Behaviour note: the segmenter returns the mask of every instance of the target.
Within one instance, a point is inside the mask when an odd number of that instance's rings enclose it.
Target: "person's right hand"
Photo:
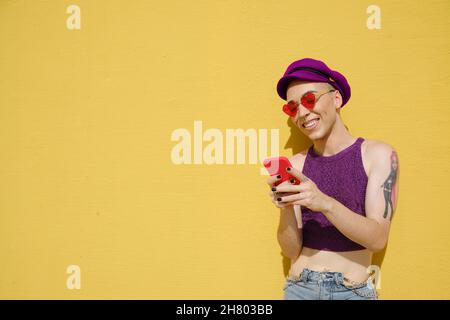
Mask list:
[[[292,204],[284,203],[277,201],[277,198],[285,196],[290,195],[296,194],[296,192],[285,192],[269,191],[269,196],[274,204],[277,208],[285,208],[291,206],[292,206]],[[279,174],[278,176],[274,175],[275,176],[271,176],[267,179],[267,183],[271,189],[273,188],[276,181],[281,179],[281,177]],[[294,181],[292,178],[291,180],[287,180],[278,185],[292,184]]]

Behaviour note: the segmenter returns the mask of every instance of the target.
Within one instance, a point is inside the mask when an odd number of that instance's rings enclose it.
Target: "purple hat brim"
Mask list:
[[[326,78],[320,75],[310,72],[302,70],[283,77],[279,80],[279,81],[277,85],[277,91],[280,97],[284,100],[288,99],[287,98],[286,93],[287,95],[287,90],[290,82],[294,80],[300,80],[314,82],[324,82],[329,83],[331,84],[329,80]]]

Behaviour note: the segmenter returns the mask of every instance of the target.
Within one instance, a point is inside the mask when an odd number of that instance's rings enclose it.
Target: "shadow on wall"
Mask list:
[[[299,129],[294,125],[290,119],[287,119],[287,124],[290,128],[290,136],[285,145],[283,149],[292,149],[292,154],[294,155],[310,147],[312,142],[305,136],[301,133]],[[387,247],[379,252],[374,254],[372,260],[372,265],[376,265],[381,269]],[[287,277],[291,265],[291,261],[280,253],[282,257],[282,261],[284,276]],[[347,129],[348,131],[348,126],[345,126]]]

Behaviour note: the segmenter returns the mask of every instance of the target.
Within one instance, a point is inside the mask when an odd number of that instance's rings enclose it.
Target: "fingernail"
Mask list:
[[[276,187],[272,187],[272,191],[276,191]]]
[[[281,179],[281,175],[277,175],[277,179]]]
[[[290,171],[292,169],[289,167],[288,166],[287,171]]]
[[[277,198],[277,201],[281,201],[281,198]]]

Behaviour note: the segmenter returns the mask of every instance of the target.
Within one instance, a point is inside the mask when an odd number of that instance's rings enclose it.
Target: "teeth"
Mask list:
[[[313,119],[315,120],[312,120],[308,122],[305,124],[304,123],[304,127],[308,128],[314,126],[318,121],[318,119]]]

